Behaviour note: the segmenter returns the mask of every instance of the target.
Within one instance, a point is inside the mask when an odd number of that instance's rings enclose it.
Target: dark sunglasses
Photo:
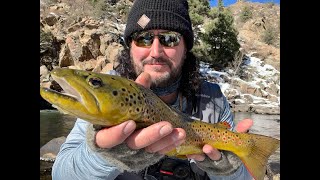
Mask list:
[[[178,45],[181,39],[181,37],[182,35],[176,32],[171,31],[167,32],[161,32],[157,34],[159,35],[155,35],[154,33],[146,31],[142,31],[144,32],[137,32],[132,34],[134,35],[131,36],[136,46],[141,47],[150,47],[152,44],[155,37],[156,36],[159,38],[159,42],[164,46],[169,47],[173,47]]]

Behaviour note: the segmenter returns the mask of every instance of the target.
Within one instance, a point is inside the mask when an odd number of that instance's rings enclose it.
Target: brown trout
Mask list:
[[[150,90],[138,84],[131,80],[118,76],[103,74],[80,70],[61,68],[51,70],[51,75],[56,82],[63,88],[64,92],[63,94],[47,88],[40,87],[40,93],[43,98],[61,110],[75,116],[94,124],[108,127],[116,125],[128,120],[134,120],[139,128],[143,128],[160,121],[169,121],[175,128],[183,128],[186,132],[186,141],[168,154],[169,156],[182,157],[189,154],[196,154],[203,153],[202,148],[206,143],[218,149],[230,151],[237,155],[243,162],[247,169],[256,180],[263,180],[265,175],[267,160],[278,148],[280,144],[280,140],[262,135],[247,133],[239,133],[228,130],[228,124],[221,123],[213,124],[202,122],[186,115],[169,106]]]

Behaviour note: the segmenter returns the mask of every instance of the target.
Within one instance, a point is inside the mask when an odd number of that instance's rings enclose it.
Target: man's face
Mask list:
[[[152,81],[152,87],[165,87],[169,85],[173,82],[177,80],[181,73],[181,69],[184,62],[186,51],[185,44],[182,36],[180,37],[180,41],[178,45],[170,47],[161,44],[158,36],[155,36],[152,43],[148,46],[144,47],[140,45],[140,47],[136,45],[134,41],[131,42],[131,49],[130,53],[132,62],[137,75],[141,74],[142,72],[146,72],[150,74]],[[163,30],[151,30],[147,32],[154,33],[152,34],[157,35],[167,31]],[[140,37],[146,37],[145,36]]]

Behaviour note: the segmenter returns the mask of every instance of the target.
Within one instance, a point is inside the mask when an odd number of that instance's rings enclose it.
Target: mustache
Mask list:
[[[169,67],[172,67],[172,62],[169,60],[162,57],[158,58],[156,58],[146,59],[142,61],[142,64],[143,66],[147,64],[163,63],[167,64]]]

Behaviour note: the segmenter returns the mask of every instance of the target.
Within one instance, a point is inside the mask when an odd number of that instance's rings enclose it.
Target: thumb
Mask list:
[[[251,119],[244,119],[240,121],[239,121],[235,128],[237,132],[246,132],[250,129],[253,124],[253,120]]]
[[[140,84],[145,87],[148,88],[150,88],[151,84],[151,78],[150,74],[146,73],[147,72],[142,72],[137,78],[135,81],[136,83]]]

